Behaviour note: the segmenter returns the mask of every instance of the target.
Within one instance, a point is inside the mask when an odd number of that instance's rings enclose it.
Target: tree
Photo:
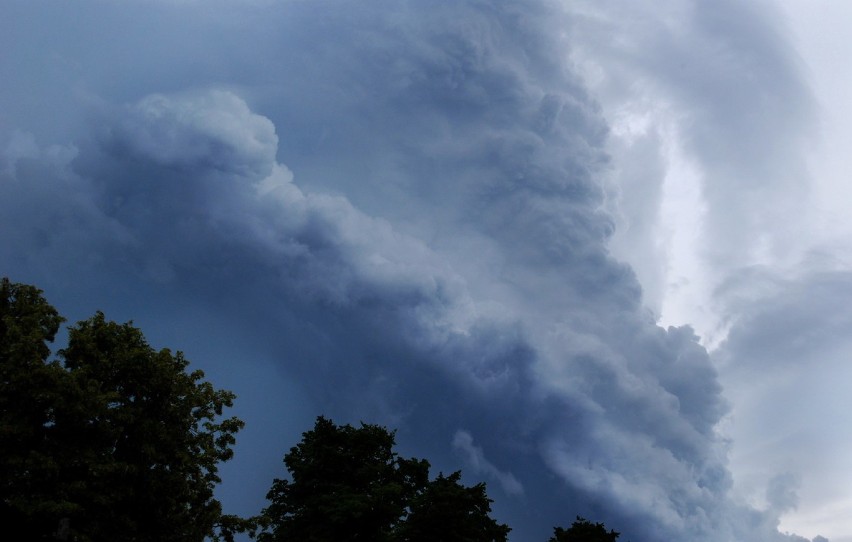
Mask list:
[[[151,349],[140,330],[131,325],[109,322],[101,312],[69,329],[68,347],[59,351],[59,360],[46,362],[50,350],[45,343],[52,341],[61,319],[34,288],[10,283],[4,278],[0,300],[0,370],[3,392],[12,391],[15,397],[33,396],[37,409],[25,401],[14,403],[3,393],[2,407],[4,475],[2,489],[3,520],[36,539],[63,538],[80,540],[203,541],[222,521],[221,505],[212,495],[218,481],[218,463],[231,458],[234,436],[244,423],[234,417],[221,420],[224,408],[232,406],[234,394],[213,388],[201,371],[186,372],[189,364],[180,352]],[[30,372],[41,376],[36,379],[26,375]]]
[[[303,438],[283,459],[292,480],[276,479],[267,497],[271,502],[259,518],[266,530],[258,536],[262,542],[308,541],[313,542],[367,541],[412,542],[440,540],[474,542],[504,542],[509,528],[490,518],[490,501],[485,494],[484,483],[468,489],[459,483],[460,472],[429,482],[429,464],[426,460],[401,458],[394,452],[395,434],[380,426],[363,424],[358,429],[349,425],[338,426],[324,417],[319,417],[313,430],[304,433]]]
[[[550,542],[615,542],[621,533],[612,530],[607,531],[603,523],[593,523],[579,516],[576,519],[568,530],[557,526],[554,530],[554,536],[550,538]]]
[[[38,523],[41,519],[61,513],[61,502],[54,491],[59,465],[51,455],[49,440],[55,420],[56,406],[60,402],[65,372],[57,362],[47,362],[50,352],[50,346],[64,319],[43,298],[40,290],[34,287],[10,282],[7,277],[0,280],[0,521],[4,525],[21,525],[31,519]]]
[[[378,542],[391,540],[393,528],[405,513],[407,502],[428,481],[428,462],[401,458],[393,450],[394,434],[377,425],[362,424],[358,429],[350,425],[338,426],[324,417],[319,417],[313,430],[303,434],[303,440],[285,455],[284,461],[293,481],[276,479],[268,495],[271,505],[262,512],[271,529],[259,537],[263,542],[361,540]]]
[[[404,523],[400,525],[397,538],[398,542],[432,542],[438,540],[445,542],[466,542],[470,541],[491,542],[506,542],[510,527],[500,524],[490,517],[492,499],[487,498],[485,483],[480,483],[472,487],[465,487],[460,482],[461,472],[457,471],[448,476],[441,474],[414,497],[410,505],[410,511]]]

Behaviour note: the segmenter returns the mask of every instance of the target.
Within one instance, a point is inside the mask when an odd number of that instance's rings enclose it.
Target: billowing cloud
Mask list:
[[[613,248],[636,268],[649,295],[648,304],[668,322],[689,321],[698,326],[704,339],[714,344],[725,335],[712,289],[738,268],[759,264],[791,264],[799,259],[812,240],[805,234],[811,200],[807,158],[814,145],[817,106],[804,77],[805,67],[791,45],[790,32],[780,12],[763,3],[720,2],[712,4],[690,0],[673,0],[658,4],[632,3],[628,8],[617,2],[578,2],[572,56],[598,95],[614,128],[611,148],[615,158],[613,190],[620,196],[615,211],[619,224]]]
[[[141,27],[156,28],[156,48],[137,48],[147,38],[140,29],[118,37],[120,46],[99,60],[84,37],[74,69],[84,88],[68,100],[83,108],[62,125],[70,140],[56,145],[40,123],[18,116],[0,168],[0,227],[17,233],[0,251],[11,276],[58,292],[62,312],[87,311],[94,302],[155,321],[155,336],[174,337],[177,330],[197,330],[189,314],[224,332],[190,340],[200,354],[210,354],[218,384],[237,389],[249,430],[228,475],[252,480],[238,495],[260,504],[287,440],[260,434],[286,427],[290,446],[314,414],[325,413],[342,422],[371,421],[399,428],[400,447],[446,472],[463,468],[470,481],[486,478],[499,519],[512,525],[514,540],[546,539],[554,525],[568,523],[578,514],[603,521],[633,540],[794,540],[778,531],[778,516],[793,503],[790,484],[773,484],[769,508],[740,503],[733,497],[727,442],[717,429],[730,410],[715,367],[691,326],[659,328],[631,267],[611,256],[609,246],[619,220],[613,211],[609,127],[603,111],[568,58],[577,29],[588,19],[557,3],[532,1],[497,6],[475,1],[441,5],[414,2],[336,3],[333,9],[302,2],[217,8],[189,20],[194,3],[135,6]],[[744,104],[720,112],[690,94],[681,100],[698,103],[696,117],[736,116]],[[710,132],[689,143],[718,158],[723,136]],[[83,25],[120,24],[123,15],[106,6],[101,24],[89,19]],[[700,19],[706,41],[718,38],[711,21]],[[775,51],[770,45],[744,47],[760,58]],[[16,85],[0,101],[7,104],[21,90]],[[71,41],[62,30],[49,43]],[[54,59],[29,42],[33,55]],[[272,425],[251,432],[256,419]],[[642,173],[651,176],[662,170],[652,164]]]

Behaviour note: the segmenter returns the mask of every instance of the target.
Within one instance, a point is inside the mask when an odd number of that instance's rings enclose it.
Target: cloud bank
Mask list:
[[[717,430],[729,409],[716,368],[691,327],[658,327],[631,267],[612,256],[610,246],[620,218],[613,212],[609,124],[569,53],[588,18],[557,3],[525,1],[504,5],[473,1],[448,4],[413,2],[334,3],[334,9],[304,2],[204,9],[193,3],[131,5],[136,24],[111,5],[73,31],[61,24],[43,47],[26,50],[52,67],[36,94],[83,109],[62,115],[55,132],[45,129],[48,112],[14,113],[0,170],[0,229],[15,232],[0,250],[0,261],[13,279],[37,283],[77,311],[96,303],[159,320],[158,329],[186,326],[187,312],[227,324],[229,358],[212,355],[220,385],[237,389],[250,428],[254,418],[291,427],[290,446],[307,419],[321,412],[341,422],[370,421],[398,427],[400,446],[446,472],[460,468],[473,480],[485,478],[499,519],[513,526],[512,540],[541,540],[579,514],[607,523],[633,540],[800,540],[778,532],[779,515],[795,504],[791,479],[774,478],[767,508],[739,502],[733,495],[727,441]],[[258,504],[272,478],[247,474],[284,453],[280,440],[249,432],[231,473],[252,481],[239,494],[255,493]],[[714,124],[688,142],[712,162],[732,153],[719,147],[730,128]],[[706,25],[703,39],[765,58],[776,51],[770,35],[756,47],[722,39],[712,21],[695,16]],[[100,56],[91,35],[127,27],[114,50]],[[698,118],[738,118],[738,111],[718,111],[688,94]],[[28,75],[2,94],[3,106],[20,99],[35,75]],[[15,7],[25,28],[43,18],[47,9]],[[266,394],[248,387],[254,370],[264,375]],[[70,96],[49,84],[75,80]],[[719,191],[734,183],[734,173],[723,171]],[[74,54],[65,57],[55,44],[74,43]],[[609,34],[638,35],[634,30],[608,29]]]

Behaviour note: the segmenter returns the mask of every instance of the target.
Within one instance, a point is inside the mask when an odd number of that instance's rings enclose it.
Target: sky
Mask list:
[[[434,474],[462,469],[466,483],[487,482],[496,518],[512,526],[511,542],[542,541],[579,515],[605,523],[631,541],[852,542],[852,436],[846,418],[852,374],[852,222],[846,210],[852,118],[848,28],[852,7],[830,0],[659,0],[371,1],[0,0],[0,274],[34,285],[72,322],[101,310],[114,321],[134,320],[154,346],[181,350],[214,384],[238,394],[233,412],[246,421],[218,492],[228,513],[255,514],[274,478],[286,476],[280,459],[321,413],[340,423],[374,422],[396,429],[400,454],[430,459]]]

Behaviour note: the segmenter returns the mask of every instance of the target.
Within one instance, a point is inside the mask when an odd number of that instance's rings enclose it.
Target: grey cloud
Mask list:
[[[77,174],[71,167],[79,152],[75,146],[51,145],[44,148],[31,134],[17,133],[2,155],[5,166],[0,174],[0,210],[0,225],[5,232],[9,232],[0,254],[5,265],[26,269],[36,277],[47,280],[60,280],[68,285],[72,277],[54,277],[56,269],[77,267],[83,274],[88,273],[104,265],[104,253],[81,250],[81,246],[126,245],[132,243],[132,235],[119,223],[104,215],[91,198],[93,188],[91,180]]]
[[[790,473],[782,473],[772,478],[767,486],[766,495],[769,506],[775,511],[779,513],[794,509],[798,506],[798,500],[797,489],[799,485],[798,479]]]
[[[514,457],[560,450],[560,461],[549,463],[571,488],[610,501],[617,513],[631,512],[663,522],[663,531],[696,528],[664,519],[683,510],[642,508],[629,494],[637,490],[661,495],[675,486],[694,484],[684,469],[691,463],[703,470],[718,468],[702,448],[710,442],[696,403],[681,380],[662,381],[654,364],[662,360],[698,368],[698,379],[714,378],[691,335],[657,330],[650,321],[636,321],[637,300],[631,275],[608,269],[621,269],[593,247],[583,266],[565,268],[561,256],[552,262],[564,270],[560,282],[590,284],[586,274],[597,267],[600,277],[626,278],[627,296],[623,292],[589,291],[605,304],[570,308],[563,316],[578,325],[557,324],[561,336],[540,335],[540,319],[557,313],[558,305],[518,305],[508,318],[499,318],[488,303],[504,306],[510,300],[497,295],[508,287],[497,281],[492,299],[476,300],[465,286],[469,279],[453,271],[453,262],[415,237],[397,232],[388,221],[367,216],[342,197],[302,192],[286,168],[242,143],[242,138],[221,133],[222,124],[196,123],[198,117],[240,119],[233,132],[253,140],[271,140],[267,123],[248,113],[239,98],[216,91],[187,107],[184,97],[157,96],[158,115],[123,116],[112,139],[74,161],[102,220],[113,221],[132,234],[130,242],[94,244],[122,272],[128,265],[141,281],[161,281],[203,296],[228,280],[227,296],[264,295],[234,314],[266,329],[268,348],[280,348],[286,359],[285,374],[298,379],[320,407],[348,416],[359,414],[417,427],[430,418],[440,442],[450,443],[458,427],[504,427],[469,449],[483,454],[478,466],[497,478],[510,493],[527,484],[522,473],[510,476],[492,466]],[[149,135],[165,131],[180,135],[174,141],[195,141],[186,163],[151,145]],[[563,467],[579,455],[595,459],[597,481],[590,482],[585,471]],[[620,349],[633,347],[644,334],[650,334],[648,357],[628,356]],[[566,387],[546,383],[553,369],[570,380]],[[660,465],[625,479],[630,464]],[[635,455],[620,452],[635,438],[646,442]],[[661,485],[658,477],[666,467],[682,472]],[[592,342],[574,355],[574,337]],[[216,163],[212,155],[233,157],[228,168]],[[621,308],[616,319],[601,313],[611,307]],[[518,525],[520,534],[545,527]],[[565,246],[586,251],[576,238]],[[264,324],[253,313],[259,311],[272,319]],[[563,448],[578,437],[579,450]],[[512,263],[519,271],[527,272],[521,261]],[[214,139],[225,148],[205,144]]]
[[[720,376],[731,399],[745,407],[733,419],[730,431],[733,439],[732,462],[741,470],[752,473],[745,487],[765,487],[768,507],[781,511],[797,508],[806,515],[827,506],[826,492],[837,491],[841,485],[836,474],[849,468],[840,435],[830,427],[832,414],[842,408],[849,376],[848,354],[850,347],[847,331],[850,325],[846,308],[852,295],[850,276],[847,271],[827,269],[818,257],[815,262],[804,262],[795,274],[781,273],[762,268],[747,270],[734,277],[718,290],[721,299],[735,317],[727,339],[713,356],[721,368]],[[828,519],[821,528],[837,529]],[[736,446],[738,441],[743,441],[747,434],[749,445]]]
[[[682,189],[694,180],[701,201],[693,223],[702,235],[688,246],[699,262],[688,279],[718,284],[727,273],[759,261],[787,260],[808,240],[801,238],[809,200],[807,153],[815,137],[817,105],[806,82],[806,72],[791,44],[791,33],[778,9],[770,5],[724,1],[670,0],[660,4],[605,2],[577,2],[573,56],[601,94],[611,120],[627,120],[612,149],[616,157],[614,206],[618,208],[621,228],[614,247],[629,258],[650,288],[652,308],[658,308],[662,284],[686,279],[666,276],[666,269],[659,266],[658,247],[647,235],[649,225],[658,242],[668,233],[660,225],[660,206],[664,177],[659,169],[669,169],[668,185]],[[708,299],[695,312],[715,310]],[[626,168],[635,163],[638,151],[642,166]],[[681,229],[694,225],[676,224]]]
[[[482,449],[474,444],[473,438],[469,432],[462,430],[458,430],[453,439],[453,447],[460,451],[464,454],[467,464],[473,469],[474,473],[487,476],[489,478],[497,480],[504,492],[510,495],[522,495],[524,490],[522,485],[511,472],[505,472],[500,470],[492,463],[486,459]]]
[[[474,472],[496,479],[508,495],[494,504],[499,517],[513,526],[516,539],[544,539],[553,527],[581,514],[599,519],[640,541],[667,538],[697,540],[782,540],[771,515],[732,502],[725,443],[714,430],[727,409],[713,364],[689,327],[660,329],[642,306],[641,289],[631,269],[610,256],[607,247],[615,221],[604,211],[607,128],[599,109],[564,60],[571,17],[558,4],[531,2],[501,6],[478,2],[436,6],[416,3],[336,4],[336,10],[298,2],[235,14],[227,6],[189,24],[193,39],[212,40],[216,29],[229,29],[213,49],[223,54],[212,66],[189,62],[208,57],[182,48],[176,60],[155,51],[144,65],[156,65],[149,83],[127,74],[116,91],[87,71],[103,98],[80,137],[78,152],[28,168],[34,152],[21,143],[8,153],[3,209],[17,209],[21,243],[3,248],[3,257],[18,274],[39,276],[57,290],[57,280],[37,268],[83,270],[90,282],[134,292],[127,303],[170,319],[187,304],[226,319],[247,361],[220,360],[226,372],[249,372],[255,356],[276,366],[284,389],[295,389],[303,410],[318,410],[343,421],[370,420],[399,427],[400,445],[447,471],[457,469],[460,450]],[[178,42],[176,16],[187,7],[157,6],[164,19],[161,48]],[[103,265],[80,266],[69,254],[97,254]],[[38,259],[24,257],[39,234],[48,240]],[[261,412],[271,400],[249,393],[240,398]],[[193,86],[171,71],[191,70]]]
[[[252,113],[245,102],[232,93],[223,91],[189,93],[170,97],[158,94],[147,96],[126,111],[110,140],[120,153],[123,147],[142,158],[168,168],[225,170],[240,174],[250,173],[261,175],[270,173],[269,166],[273,163],[279,140],[271,122],[266,118]]]
[[[848,311],[844,310],[846,302],[852,295],[849,273],[844,271],[824,270],[805,271],[799,276],[786,276],[761,267],[753,267],[732,276],[716,290],[732,317],[733,325],[725,348],[748,362],[735,364],[743,371],[758,371],[770,369],[783,369],[804,359],[827,359],[826,355],[845,341],[845,332],[852,324]]]

